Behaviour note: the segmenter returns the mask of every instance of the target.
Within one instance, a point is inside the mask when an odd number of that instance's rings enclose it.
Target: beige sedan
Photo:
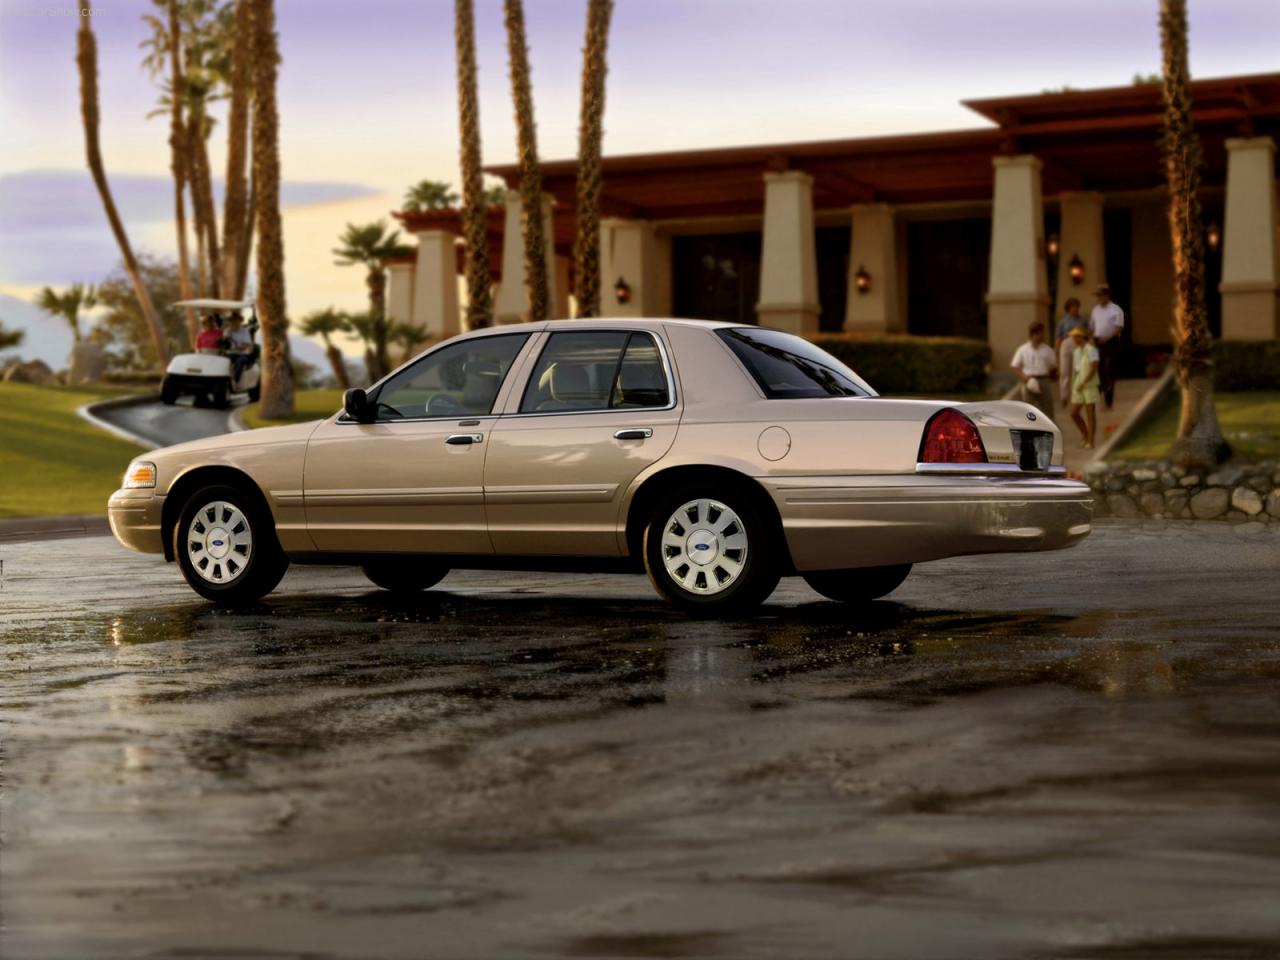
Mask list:
[[[903,581],[915,563],[964,554],[1058,549],[1079,543],[1091,530],[1092,502],[1088,487],[1065,477],[1057,426],[1026,404],[993,400],[969,403],[881,398],[848,367],[800,337],[757,327],[688,320],[574,320],[491,328],[464,334],[432,348],[367,390],[348,390],[343,410],[322,421],[246,432],[164,448],[134,460],[108,506],[112,530],[124,546],[176,560],[191,587],[211,601],[241,603],[258,599],[276,587],[290,562],[359,565],[374,584],[392,591],[421,592],[459,568],[646,571],[659,594],[688,609],[715,611],[747,608],[768,598],[782,576],[798,575],[831,600],[862,602],[887,594]]]

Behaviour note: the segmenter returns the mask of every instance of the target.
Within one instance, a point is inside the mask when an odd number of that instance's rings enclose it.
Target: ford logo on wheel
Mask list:
[[[1030,421],[1035,421],[1037,418],[1036,413],[1028,411],[1026,414],[1026,419]]]
[[[223,545],[224,541],[220,539],[216,539],[211,541],[211,546],[219,547]]]
[[[695,549],[700,550],[707,550],[711,549],[710,545],[706,543],[700,543],[695,545]]]

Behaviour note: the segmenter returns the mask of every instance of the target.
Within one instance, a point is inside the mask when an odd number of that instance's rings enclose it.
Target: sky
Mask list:
[[[1157,0],[1075,0],[1071,4],[1010,0],[617,0],[610,38],[605,147],[607,154],[861,136],[983,126],[960,99],[1034,92],[1067,84],[1080,88],[1127,84],[1134,74],[1158,71]],[[357,270],[334,267],[329,251],[344,223],[388,217],[409,184],[422,178],[458,182],[452,0],[276,0],[282,59],[279,84],[288,297],[293,315],[328,305],[358,309],[366,292]],[[27,299],[40,284],[99,280],[115,257],[102,211],[53,171],[66,171],[87,184],[74,61],[75,3],[58,0],[0,0],[0,294]],[[99,44],[103,151],[111,179],[125,185],[122,206],[136,246],[171,256],[173,223],[157,205],[168,171],[167,118],[146,119],[158,92],[141,66],[142,14],[155,8],[151,0],[96,0],[94,22]],[[575,154],[585,0],[525,0],[541,156],[549,160]],[[1205,77],[1280,70],[1280,3],[1275,0],[1190,0],[1192,74]],[[516,155],[500,0],[475,0],[485,163],[510,163]],[[211,141],[214,171],[224,168],[225,126]]]

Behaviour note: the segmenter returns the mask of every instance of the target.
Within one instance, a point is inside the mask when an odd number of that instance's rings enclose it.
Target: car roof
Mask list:
[[[712,329],[733,327],[742,325],[725,321],[681,318],[627,317],[594,317],[590,318],[558,319],[527,323],[497,325],[465,332],[463,336],[484,335],[551,330],[581,329],[584,325],[597,326],[610,326],[614,325],[642,329],[651,329],[671,324]]]

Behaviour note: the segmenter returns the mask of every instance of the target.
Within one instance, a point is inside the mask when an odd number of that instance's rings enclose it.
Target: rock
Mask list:
[[[1237,466],[1226,466],[1211,474],[1205,480],[1206,485],[1232,487],[1239,483],[1243,475],[1243,469]]]
[[[1185,487],[1191,487],[1198,486],[1202,480],[1197,474],[1183,475],[1179,481],[1180,486]]]
[[[1116,477],[1107,478],[1105,485],[1105,490],[1109,492],[1116,493],[1124,490],[1126,485],[1123,479]]]
[[[69,360],[69,368],[66,382],[72,385],[101,382],[107,364],[107,355],[101,347],[91,341],[83,341],[73,345]]]
[[[1183,490],[1170,490],[1165,492],[1164,497],[1165,504],[1164,509],[1170,516],[1180,516],[1183,514],[1188,502],[1188,496]]]
[[[1234,523],[1239,523],[1248,520],[1248,515],[1236,510],[1229,510],[1224,518],[1229,522]]]
[[[1176,478],[1170,473],[1161,473],[1160,480],[1161,486],[1166,489],[1174,487],[1176,484]]]
[[[1121,494],[1111,494],[1107,496],[1106,501],[1110,514],[1116,517],[1128,519],[1138,518],[1139,514],[1138,506],[1131,497]]]
[[[1273,517],[1280,518],[1280,486],[1269,493],[1266,502],[1266,510],[1269,515]]]
[[[1253,490],[1261,494],[1267,493],[1271,487],[1270,480],[1265,476],[1252,476],[1246,481],[1246,485]]]
[[[1142,512],[1150,516],[1154,517],[1163,515],[1165,508],[1165,501],[1162,493],[1152,492],[1147,492],[1142,494],[1139,502]]]
[[[1261,495],[1256,491],[1248,487],[1241,486],[1234,489],[1231,498],[1231,506],[1245,515],[1252,516],[1262,512],[1264,504]]]
[[[1182,510],[1179,516],[1184,519],[1192,519],[1193,515],[1192,514],[1189,506]]]
[[[1245,522],[1234,528],[1234,532],[1239,533],[1258,533],[1265,532],[1267,528],[1265,524],[1256,520]]]
[[[40,385],[49,385],[55,382],[55,375],[48,365],[39,359],[13,365],[5,373],[4,382],[21,383]]]
[[[1229,497],[1227,491],[1221,488],[1211,488],[1200,491],[1192,497],[1190,503],[1191,513],[1198,519],[1212,519],[1220,516],[1228,509]]]
[[[1092,477],[1099,476],[1106,473],[1108,469],[1108,464],[1104,461],[1092,461],[1086,466],[1085,473],[1086,477]]]
[[[1187,476],[1187,469],[1179,465],[1175,465],[1170,468],[1170,473],[1176,478],[1181,478]]]
[[[1132,471],[1132,479],[1139,482],[1152,481],[1158,479],[1158,473],[1154,470],[1147,468],[1139,468]]]

